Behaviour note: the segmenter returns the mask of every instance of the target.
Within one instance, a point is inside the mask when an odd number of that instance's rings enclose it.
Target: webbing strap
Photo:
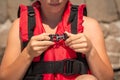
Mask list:
[[[43,76],[38,74],[36,75],[30,75],[26,76],[23,80],[43,80]]]
[[[70,16],[68,22],[71,23],[71,33],[76,34],[77,34],[77,25],[78,13],[78,5],[72,5],[71,8]]]
[[[71,8],[70,16],[68,20],[68,23],[71,23],[71,33],[76,34],[77,34],[77,30],[78,16],[78,5],[72,5]],[[87,16],[87,11],[86,6],[83,10],[83,15],[86,16]]]
[[[83,10],[83,15],[86,16],[87,16],[87,10],[86,6]]]
[[[26,47],[29,41],[33,35],[35,26],[36,24],[35,23],[36,19],[35,21],[35,15],[34,8],[31,6],[27,6],[28,10],[28,41],[24,42],[23,43],[22,45],[23,49]],[[25,76],[24,76],[23,80],[39,80],[41,79],[36,79],[38,77],[29,77],[29,74],[33,73],[32,72],[32,64],[31,64],[28,69]],[[20,14],[17,15],[20,16]],[[19,11],[20,11],[20,10],[19,9]],[[34,78],[34,79],[33,79],[33,78]]]
[[[22,42],[22,49],[24,49],[27,45],[29,41],[25,41],[27,42]]]
[[[20,6],[18,9],[17,17],[19,18],[20,16]]]
[[[28,37],[29,41],[30,39],[33,35],[34,30],[35,26],[35,22],[36,22],[35,18],[35,14],[34,9],[32,6],[28,6]]]
[[[35,23],[36,19],[35,21],[35,14],[34,10],[32,6],[27,6],[28,10],[28,41],[24,42],[23,43],[22,45],[24,49],[26,47],[29,41],[33,35],[34,33],[34,29],[36,24]],[[19,13],[18,16],[20,16]]]
[[[81,53],[76,53],[77,57],[77,61],[78,60],[84,63],[85,66],[84,66],[87,71],[89,70],[89,66],[85,56],[83,58],[83,54]]]
[[[86,66],[83,62],[75,59],[65,59],[67,60],[57,61],[49,61],[43,62],[45,61],[41,62],[34,62],[33,65],[34,65],[32,69],[33,70],[32,74],[42,74],[47,73],[45,74],[50,73],[54,73],[52,74],[60,73],[64,75],[68,75],[79,74],[86,74],[87,72],[87,70],[85,66]]]

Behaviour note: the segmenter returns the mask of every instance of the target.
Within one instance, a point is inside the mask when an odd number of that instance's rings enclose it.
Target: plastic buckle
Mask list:
[[[65,33],[61,35],[57,34],[53,34],[49,35],[50,39],[50,41],[58,42],[58,41],[62,40],[66,40],[68,38],[67,33],[66,35]]]
[[[72,75],[73,73],[73,62],[75,61],[71,60],[66,60],[64,64],[64,75]]]
[[[71,9],[73,11],[78,11],[78,5],[73,5]]]
[[[68,37],[66,33],[64,33],[64,34],[56,36],[56,39],[57,41],[62,40],[66,40]]]
[[[28,15],[31,17],[33,17],[35,15],[34,11],[28,11]]]
[[[58,34],[50,34],[49,37],[50,37],[50,41],[56,42],[57,41],[59,40],[56,40],[56,36],[57,38]]]
[[[62,74],[67,75],[79,74],[81,70],[81,65],[79,61],[77,60],[71,59],[67,59],[69,60],[65,60],[64,63],[64,73]]]

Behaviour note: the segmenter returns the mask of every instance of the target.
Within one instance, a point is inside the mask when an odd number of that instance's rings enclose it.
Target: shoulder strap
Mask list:
[[[20,16],[20,6],[18,9],[17,17],[19,18]]]
[[[83,15],[86,16],[87,16],[87,8],[85,6],[83,10]]]
[[[36,24],[35,23],[35,15],[34,8],[32,6],[28,6],[28,31],[29,41],[30,39],[33,35],[34,29]]]
[[[71,33],[76,34],[77,34],[77,28],[78,14],[78,7],[80,6],[76,5],[72,5],[71,8],[70,16],[68,22],[69,23],[71,23]],[[87,16],[87,11],[86,6],[83,10],[83,15],[86,16]]]
[[[71,8],[70,16],[68,22],[71,23],[71,33],[76,34],[77,34],[77,29],[78,15],[78,7],[80,7],[76,5],[72,5]],[[86,68],[81,70],[84,72],[86,72],[86,69],[88,72],[89,68],[87,61],[84,57],[83,58],[81,53],[76,53],[78,57],[77,56],[77,60],[82,61],[83,62],[85,66],[84,67]],[[86,16],[87,16],[87,10],[85,6],[83,10],[83,15]]]
[[[28,21],[27,29],[28,28],[27,32],[28,32],[28,41],[23,42],[22,46],[23,46],[23,50],[27,45],[30,39],[33,36],[34,33],[34,29],[36,25],[36,19],[35,19],[35,11],[33,6],[25,6],[27,9],[26,9],[27,11],[26,12],[28,13],[26,15],[27,15],[27,21]],[[43,80],[39,78],[42,78],[41,75],[38,75],[34,77],[31,77],[31,76],[34,76],[32,74],[33,71],[32,72],[33,64],[34,62],[32,62],[28,69],[24,77],[23,80],[33,80],[34,78],[35,80]],[[19,10],[18,10],[18,18],[21,17],[21,13],[22,13],[21,10],[22,7],[19,7]],[[41,60],[40,61],[42,61],[43,58],[43,55],[41,55],[41,58],[40,58]],[[24,15],[22,15],[23,17]],[[25,17],[26,18],[26,17]],[[30,77],[29,77],[30,76]]]
[[[23,42],[23,48],[26,47],[27,44],[30,39],[33,35],[34,29],[36,24],[34,23],[36,23],[35,20],[35,12],[33,7],[31,6],[27,6],[28,20],[28,41],[27,42]],[[18,14],[18,19],[21,15],[20,16],[21,13],[21,7],[19,7]]]
[[[71,23],[71,33],[76,34],[77,32],[77,25],[78,13],[78,5],[72,5],[71,8],[70,16],[68,22]]]

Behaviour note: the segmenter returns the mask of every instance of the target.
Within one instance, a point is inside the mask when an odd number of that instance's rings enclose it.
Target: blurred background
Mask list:
[[[87,6],[88,16],[92,17],[99,21],[100,24],[104,34],[105,41],[108,54],[113,68],[115,72],[115,80],[120,80],[120,0],[71,0],[73,4],[80,4],[85,3]],[[13,21],[17,18],[17,13],[19,5],[20,4],[30,5],[33,0],[0,0],[0,62],[6,46],[6,43],[8,32],[11,26]]]

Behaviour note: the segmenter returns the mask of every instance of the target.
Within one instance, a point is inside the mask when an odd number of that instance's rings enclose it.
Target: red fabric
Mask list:
[[[69,48],[70,47],[65,46],[64,41],[59,41],[61,42],[56,43],[47,50],[45,51],[44,56],[44,61],[55,61],[67,59],[76,58],[77,56],[76,57],[76,52]],[[28,21],[27,8],[28,7],[21,5],[21,9],[20,24],[20,31],[21,35],[20,35],[23,42],[28,40]],[[63,15],[62,20],[58,25],[58,27],[56,31],[57,34],[62,34],[66,31],[71,32],[71,29],[70,28],[71,24],[68,24],[68,20],[70,13],[71,3],[69,2]],[[35,12],[36,24],[34,31],[34,35],[38,35],[44,32],[45,32],[45,30],[42,24],[42,22],[40,14],[40,5],[37,4],[39,3],[35,3],[33,4]],[[61,74],[43,74],[44,78],[43,76],[43,80],[75,80],[75,78],[79,75],[65,76]],[[78,21],[77,25],[78,29],[78,33],[82,33],[83,32],[83,28],[85,27],[82,26],[83,20],[83,9],[85,6],[86,5],[81,5],[79,6],[78,15]],[[38,62],[40,59],[39,55],[38,57],[34,58],[33,62],[34,60],[34,62]]]

